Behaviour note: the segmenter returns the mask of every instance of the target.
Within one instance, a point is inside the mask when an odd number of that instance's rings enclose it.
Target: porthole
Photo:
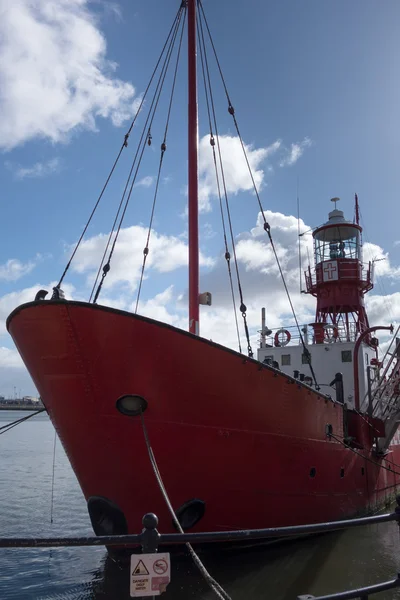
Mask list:
[[[137,416],[146,410],[147,406],[147,401],[143,397],[136,395],[131,395],[129,394],[119,397],[116,403],[116,407],[118,411],[124,415],[129,416]]]

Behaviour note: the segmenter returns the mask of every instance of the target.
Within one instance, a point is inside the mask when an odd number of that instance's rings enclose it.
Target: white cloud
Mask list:
[[[390,264],[389,253],[384,251],[380,246],[368,242],[363,245],[363,262],[368,263],[369,261],[374,262],[374,268],[375,278],[384,276],[395,279],[400,277],[400,267],[395,267]]]
[[[238,136],[220,135],[219,140],[222,157],[227,193],[230,195],[253,190],[253,185]],[[209,212],[211,208],[211,198],[217,196],[218,192],[212,148],[210,144],[210,138],[208,134],[200,140],[199,147],[199,206],[200,212]],[[260,191],[264,180],[264,170],[260,167],[264,161],[278,151],[282,142],[278,140],[266,148],[255,148],[249,144],[245,144],[245,148],[256,186]],[[217,156],[217,161],[221,190],[223,194],[221,173]]]
[[[104,287],[108,289],[118,283],[129,284],[130,290],[135,289],[139,279],[143,260],[143,248],[145,247],[148,229],[139,225],[121,229],[112,260],[111,269],[105,280]],[[152,230],[146,266],[146,273],[150,274],[152,270],[162,273],[171,272],[188,264],[188,245],[179,237],[162,235]],[[93,282],[105,248],[109,234],[99,234],[84,241],[79,248],[72,266],[73,271],[88,275],[88,282]],[[213,259],[200,254],[200,266],[211,267],[214,263]]]
[[[38,162],[33,165],[29,167],[23,167],[20,165],[7,161],[3,164],[13,173],[16,179],[33,178],[40,178],[48,176],[55,173],[59,172],[60,168],[60,159],[56,157],[46,162]]]
[[[152,186],[154,181],[154,177],[152,176],[145,176],[136,183],[136,186],[149,187],[151,187]]]
[[[36,262],[31,261],[24,263],[17,259],[10,259],[5,263],[0,266],[0,280],[7,281],[16,281],[25,275],[31,272],[36,266]]]
[[[293,321],[289,304],[263,224],[262,214],[259,214],[254,228],[237,236],[237,252],[244,301],[247,306],[247,315],[254,352],[258,344],[258,334],[261,324],[261,307],[265,306],[267,310],[267,325],[271,328],[292,325]],[[223,256],[215,260],[203,257],[201,262],[209,266],[201,274],[200,290],[212,292],[213,302],[212,307],[201,307],[200,331],[202,336],[236,349],[237,341],[226,263]],[[116,250],[111,270],[106,279],[108,283],[99,303],[133,311],[136,303],[131,290],[136,286],[147,229],[137,226],[122,230],[120,251]],[[271,232],[300,325],[314,321],[315,309],[315,298],[299,292],[298,245],[297,219],[293,216],[265,210],[265,216],[271,227]],[[150,298],[144,298],[139,307],[139,313],[186,330],[188,321],[187,292],[181,290],[174,281],[160,293]],[[174,269],[187,264],[187,246],[185,241],[177,237],[164,236],[154,232],[149,258],[149,276],[156,272],[171,273]],[[400,291],[389,295],[371,293],[366,296],[366,305],[371,325],[400,323]],[[76,271],[91,279],[104,249],[106,235],[100,235],[86,240],[77,259]],[[34,299],[36,292],[43,286],[38,285],[0,297],[0,334],[5,334],[5,319],[15,306]],[[304,270],[308,263],[308,255],[312,256],[312,236],[301,236],[301,252]],[[87,299],[86,280],[78,289],[63,284],[68,297],[76,299]],[[398,270],[397,266],[390,265],[389,256],[378,246],[366,244],[364,250],[373,257],[385,255],[392,272]],[[232,263],[233,280],[236,297],[242,349],[246,353],[242,319],[240,315],[235,271]],[[2,371],[2,355],[0,351],[0,394],[2,389],[2,379],[10,375]],[[11,363],[16,360],[14,355],[3,351],[3,361]],[[301,220],[300,227],[302,231],[308,230],[309,226]],[[385,335],[379,334],[383,347],[385,342]],[[54,283],[43,287],[50,292]],[[121,282],[129,285],[120,286]]]
[[[0,395],[7,397],[13,397],[15,389],[21,391],[21,395],[37,395],[35,387],[31,379],[17,350],[4,347],[0,347]]]
[[[0,84],[2,91],[0,98],[0,147],[10,149],[34,138],[46,138],[54,142],[65,141],[70,132],[79,127],[96,130],[96,117],[110,118],[114,125],[119,126],[132,115],[135,90],[131,84],[115,78],[116,64],[106,59],[106,43],[93,14],[88,10],[89,0],[37,0],[33,3],[29,0],[3,1],[0,25]]]
[[[306,137],[302,142],[292,143],[290,147],[286,152],[286,156],[282,159],[280,163],[280,167],[291,166],[295,164],[303,154],[305,149],[312,145],[312,141]]]
[[[7,368],[23,368],[24,366],[22,359],[18,352],[16,350],[5,347],[0,347],[0,367]]]

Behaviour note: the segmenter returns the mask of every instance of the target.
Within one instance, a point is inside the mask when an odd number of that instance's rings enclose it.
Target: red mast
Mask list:
[[[197,95],[196,50],[196,0],[187,0],[188,18],[188,224],[189,246],[189,332],[199,335],[199,253],[198,230],[198,130]]]

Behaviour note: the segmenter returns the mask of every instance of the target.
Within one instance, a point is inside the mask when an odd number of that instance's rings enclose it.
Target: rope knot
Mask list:
[[[215,145],[215,141],[214,136],[211,135],[210,138],[210,144],[213,148]]]
[[[126,147],[128,147],[128,143],[129,133],[126,133],[124,137],[124,142],[123,146]]]
[[[147,139],[148,146],[151,146],[152,140],[152,136],[150,131],[149,129],[148,136],[148,141]]]
[[[245,314],[247,310],[247,309],[246,305],[242,302],[240,306],[240,311],[243,313],[241,314]]]
[[[270,226],[268,222],[264,222],[264,227],[263,225],[264,230],[268,233],[270,233]]]
[[[231,256],[228,250],[225,254],[225,259],[228,261],[230,261]]]
[[[104,276],[109,272],[111,267],[110,268],[110,264],[108,261],[103,267],[103,274]]]
[[[231,113],[232,117],[235,113],[234,106],[233,108],[232,104],[229,104],[228,111],[230,115]]]
[[[164,152],[165,152],[167,147],[165,142],[164,141],[161,145],[161,151]]]
[[[143,253],[146,257],[147,256],[149,252],[149,248],[147,246],[143,249]]]

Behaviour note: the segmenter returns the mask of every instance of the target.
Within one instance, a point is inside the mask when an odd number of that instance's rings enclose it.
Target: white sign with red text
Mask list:
[[[154,596],[159,595],[165,591],[167,586],[170,581],[170,553],[153,553],[151,554],[131,555],[130,586],[130,597],[137,597]]]

